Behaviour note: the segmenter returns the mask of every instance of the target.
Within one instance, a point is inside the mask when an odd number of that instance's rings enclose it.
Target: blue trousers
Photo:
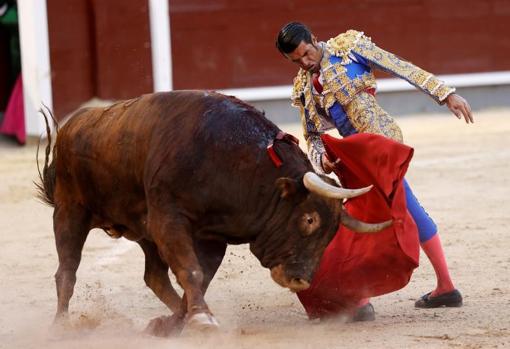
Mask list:
[[[437,232],[437,227],[435,223],[425,210],[420,204],[418,200],[413,193],[409,185],[405,179],[403,180],[406,195],[407,207],[417,226],[419,234],[420,243],[424,243],[433,237]]]
[[[403,182],[405,190],[407,205],[408,209],[416,224],[418,229],[420,243],[424,243],[433,237],[437,232],[437,227],[434,221],[430,217],[414,195],[405,178]],[[339,133],[344,137],[346,137],[358,133],[350,121],[340,103],[337,102],[328,110],[334,122]]]

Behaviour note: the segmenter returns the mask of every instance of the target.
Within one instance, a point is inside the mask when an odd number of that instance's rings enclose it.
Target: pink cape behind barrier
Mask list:
[[[23,95],[22,77],[19,75],[15,84],[8,103],[7,108],[0,126],[0,133],[15,136],[17,140],[20,144],[25,144],[26,140],[25,120],[24,116]]]

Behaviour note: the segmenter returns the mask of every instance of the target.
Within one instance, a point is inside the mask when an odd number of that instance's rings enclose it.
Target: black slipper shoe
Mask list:
[[[416,308],[427,308],[450,307],[460,307],[463,305],[463,301],[461,293],[455,288],[453,291],[439,295],[434,297],[430,296],[431,292],[424,295],[418,300],[414,303]]]
[[[371,303],[367,303],[367,304],[357,309],[351,320],[354,322],[363,321],[374,321],[375,319],[375,311],[373,306]]]

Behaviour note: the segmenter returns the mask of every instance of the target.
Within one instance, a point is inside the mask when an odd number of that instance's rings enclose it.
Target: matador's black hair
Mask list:
[[[304,24],[297,22],[292,22],[287,24],[282,28],[278,34],[276,41],[276,46],[283,55],[293,52],[302,40],[306,43],[312,43],[312,35],[309,29]]]

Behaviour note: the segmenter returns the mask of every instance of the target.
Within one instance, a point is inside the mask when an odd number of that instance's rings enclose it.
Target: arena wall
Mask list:
[[[289,85],[296,71],[295,67],[284,60],[274,47],[275,36],[282,25],[294,19],[307,23],[320,39],[324,40],[350,28],[362,30],[380,46],[399,55],[436,74],[458,74],[493,71],[510,71],[510,61],[504,58],[510,54],[510,43],[507,39],[510,16],[510,2],[503,0],[467,0],[460,2],[453,0],[377,0],[313,1],[295,0],[291,1],[181,0],[169,0],[173,82],[174,89],[224,89]],[[81,103],[93,97],[108,99],[121,99],[152,92],[151,46],[149,29],[148,0],[48,0],[48,13],[54,106],[57,115],[62,116],[74,109]]]

